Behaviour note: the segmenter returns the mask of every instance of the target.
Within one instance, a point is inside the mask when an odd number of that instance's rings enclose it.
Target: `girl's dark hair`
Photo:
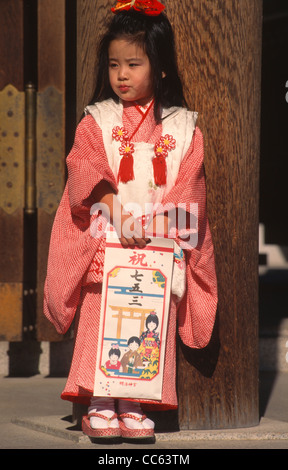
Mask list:
[[[117,349],[112,347],[109,351],[108,355],[109,357],[113,354],[116,354],[118,357],[119,359],[120,355],[120,351],[117,347]]]
[[[117,13],[113,18],[108,28],[107,32],[101,40],[99,51],[98,68],[95,91],[92,102],[105,100],[112,97],[116,102],[119,99],[110,86],[108,73],[109,61],[108,52],[111,41],[118,39],[124,39],[136,44],[143,48],[149,59],[153,74],[153,83],[155,104],[154,109],[156,120],[159,122],[161,118],[160,107],[182,106],[186,106],[182,85],[178,72],[176,59],[174,35],[171,25],[166,15],[162,13],[158,16],[154,17],[147,16],[133,10]],[[163,71],[166,76],[163,78]]]
[[[151,322],[155,323],[156,326],[155,326],[154,330],[156,330],[158,326],[159,322],[158,318],[156,314],[149,314],[147,318],[146,319],[146,323],[145,321],[146,327],[147,328],[148,328],[148,324]]]

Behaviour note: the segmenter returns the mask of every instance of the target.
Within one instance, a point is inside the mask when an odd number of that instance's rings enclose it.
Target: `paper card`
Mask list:
[[[102,296],[100,328],[96,365],[94,396],[124,397],[161,400],[165,351],[173,262],[173,240],[154,238],[144,249],[123,248],[118,240],[107,241],[105,255]]]

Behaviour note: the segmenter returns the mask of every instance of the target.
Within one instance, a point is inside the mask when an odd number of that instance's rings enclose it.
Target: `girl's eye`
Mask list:
[[[117,64],[115,63],[110,63],[109,66],[111,68],[116,68],[117,66]]]
[[[133,68],[133,67],[137,67],[139,64],[134,63],[130,63],[129,66]]]

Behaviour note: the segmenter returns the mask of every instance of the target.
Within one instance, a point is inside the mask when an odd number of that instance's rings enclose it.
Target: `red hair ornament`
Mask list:
[[[133,9],[144,14],[148,16],[157,16],[164,10],[165,6],[160,3],[159,1],[155,0],[121,0],[117,2],[116,7],[111,8],[112,13],[117,13],[124,10],[129,11],[127,10]]]

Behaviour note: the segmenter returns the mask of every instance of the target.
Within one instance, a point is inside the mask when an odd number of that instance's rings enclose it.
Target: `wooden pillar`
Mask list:
[[[76,94],[77,96],[76,105],[77,110],[76,113],[78,121],[83,113],[84,108],[92,98],[96,78],[95,73],[97,62],[97,48],[101,37],[105,31],[108,22],[111,17],[111,13],[110,8],[115,4],[114,0],[77,0],[77,77]]]
[[[179,67],[182,71],[190,107],[199,112],[199,126],[204,134],[208,200],[208,211],[215,248],[219,291],[219,304],[214,335],[208,347],[201,351],[189,350],[180,344],[178,362],[179,423],[181,429],[207,429],[230,428],[257,425],[259,420],[258,411],[258,200],[260,129],[261,49],[262,11],[262,0],[185,0],[177,3],[177,12],[174,0],[166,0],[167,10],[176,32],[179,62]]]
[[[37,106],[37,165],[36,170],[37,192],[36,196],[37,202],[37,323],[37,340],[42,341],[58,341],[63,339],[62,335],[57,334],[53,325],[43,316],[43,292],[46,273],[50,235],[56,211],[61,199],[65,182],[65,88],[66,84],[65,61],[65,0],[38,0],[38,83]]]
[[[199,112],[199,126],[204,134],[206,156],[205,160],[208,196],[208,211],[215,248],[219,289],[219,305],[214,333],[210,344],[203,350],[190,350],[179,343],[178,368],[179,423],[180,429],[207,429],[230,428],[257,425],[259,420],[258,413],[258,193],[260,114],[260,83],[262,0],[184,0],[180,2],[165,0],[166,12],[174,27],[176,37],[180,71],[182,72],[187,98],[190,108]],[[109,7],[115,4],[115,0],[77,0],[77,117],[81,116],[84,106],[91,97],[96,58],[96,46],[105,26],[105,21],[110,16]]]

